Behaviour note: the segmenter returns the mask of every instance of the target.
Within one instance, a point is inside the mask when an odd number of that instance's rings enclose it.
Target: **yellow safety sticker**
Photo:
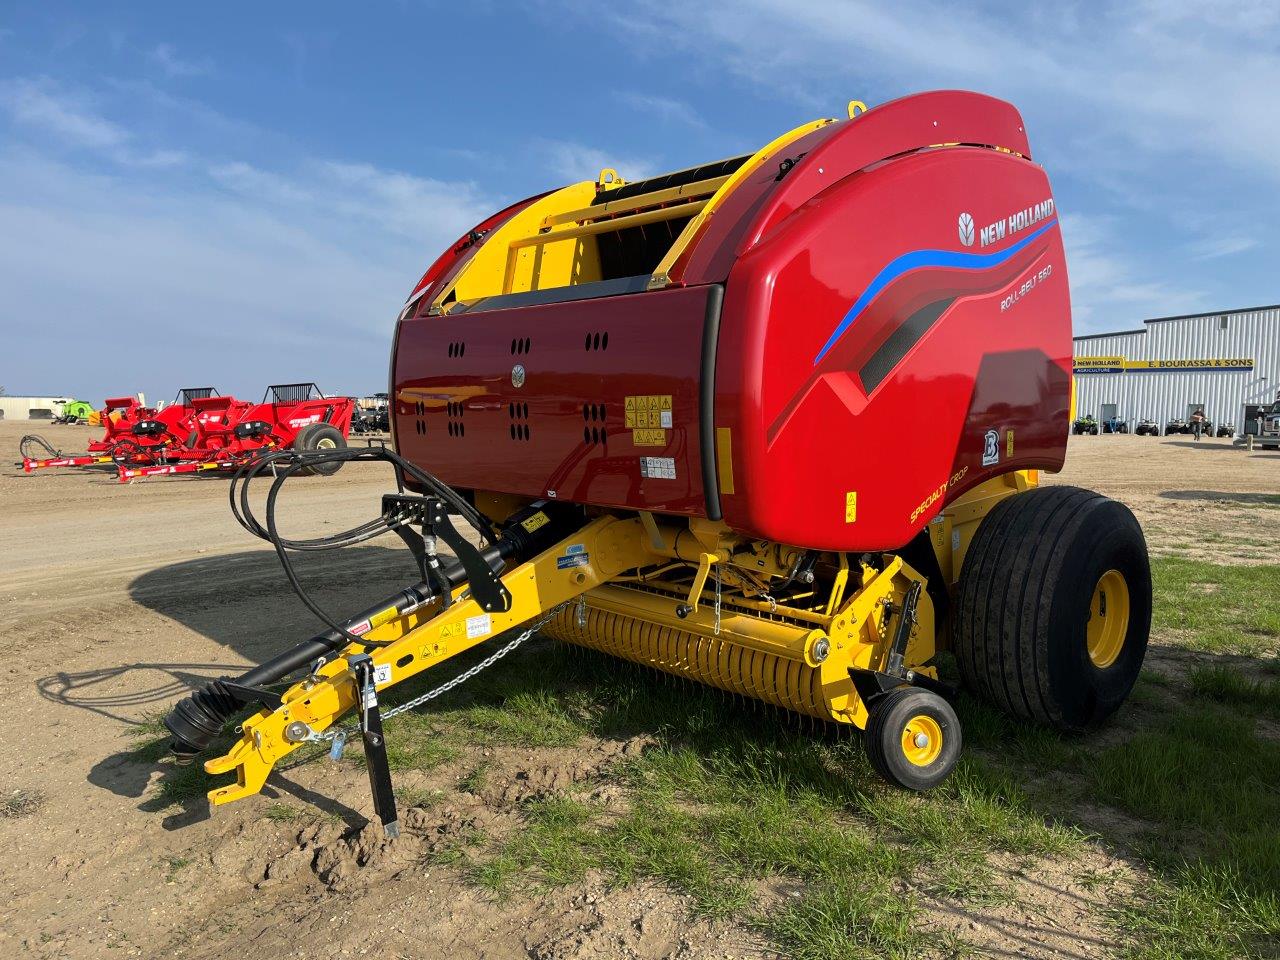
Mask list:
[[[377,613],[368,620],[373,629],[392,620],[398,616],[398,612],[395,606],[391,606]]]
[[[733,476],[732,434],[729,427],[716,427],[718,480],[721,494],[731,495],[735,493]]]
[[[845,508],[845,523],[852,523],[856,521],[857,515],[857,495],[856,491],[850,491],[846,493]]]
[[[634,395],[625,397],[624,409],[625,427],[631,429],[656,429],[671,428],[673,424],[673,395]]]
[[[466,635],[467,630],[465,622],[457,622],[443,625],[440,630],[440,638],[443,640],[449,640]]]
[[[521,522],[521,525],[526,531],[532,533],[549,523],[549,519],[545,513],[540,511]]]
[[[1006,458],[1012,458],[1014,451],[1014,429],[1008,429],[1006,436]]]
[[[651,446],[662,447],[667,445],[667,436],[666,431],[659,429],[633,429],[632,433],[633,443],[637,446]]]

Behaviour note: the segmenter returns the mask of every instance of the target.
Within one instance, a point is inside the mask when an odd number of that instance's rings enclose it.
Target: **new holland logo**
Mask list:
[[[974,221],[971,215],[966,212],[962,212],[958,218],[958,233],[961,244],[968,247],[973,245],[975,237],[975,228]]]

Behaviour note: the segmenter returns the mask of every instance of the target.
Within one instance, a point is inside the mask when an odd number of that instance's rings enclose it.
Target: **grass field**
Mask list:
[[[494,776],[485,747],[567,748],[587,740],[644,738],[646,749],[618,759],[590,780],[525,801],[518,828],[497,836],[471,830],[430,855],[464,870],[472,883],[500,898],[578,882],[594,871],[620,883],[654,878],[692,896],[701,912],[747,923],[796,960],[979,955],[988,948],[971,942],[962,928],[936,921],[949,907],[999,909],[1027,896],[1026,878],[1050,869],[1099,894],[1099,921],[1133,958],[1280,957],[1280,567],[1230,567],[1177,559],[1154,561],[1156,601],[1152,651],[1131,703],[1104,731],[1087,738],[1066,737],[1010,720],[969,698],[957,704],[968,747],[956,775],[932,794],[915,796],[887,788],[872,774],[855,735],[803,724],[767,709],[586,651],[546,643],[526,649],[452,694],[430,713],[405,715],[389,729],[392,766],[402,772],[461,765],[456,789],[475,792]],[[195,768],[165,781],[157,806],[187,800],[210,786]],[[407,791],[400,803],[426,807],[444,801],[443,791]],[[274,804],[263,815],[280,821],[318,816],[298,807]],[[140,754],[158,758],[164,750],[151,727]]]

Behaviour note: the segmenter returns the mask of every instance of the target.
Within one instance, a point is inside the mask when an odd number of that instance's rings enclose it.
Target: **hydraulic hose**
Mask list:
[[[296,671],[325,659],[348,642],[346,637],[351,627],[393,605],[403,614],[433,601],[438,595],[433,584],[423,581],[396,594],[364,610],[347,621],[342,631],[332,629],[316,635],[239,676],[234,682],[235,686],[258,688],[280,681]],[[245,698],[228,685],[224,677],[209,683],[178,703],[163,722],[172,735],[171,750],[180,758],[188,758],[203,751],[221,732],[229,720],[245,706]],[[454,586],[463,581],[464,572],[460,563],[445,567],[445,575]]]
[[[343,532],[325,537],[306,539],[285,538],[280,534],[276,518],[277,500],[285,482],[294,476],[313,472],[316,466],[355,461],[380,461],[392,464],[398,492],[404,493],[408,476],[420,487],[437,496],[470,524],[482,540],[492,545],[495,540],[492,523],[457,492],[421,468],[386,448],[371,447],[323,451],[271,451],[243,465],[234,476],[229,492],[230,507],[238,523],[252,534],[272,544],[291,587],[302,602],[318,619],[348,642],[361,642],[358,637],[316,604],[299,580],[288,551],[309,552],[330,550],[366,542],[406,525],[408,521],[389,519],[384,514]],[[269,470],[274,479],[267,495],[265,525],[259,522],[252,509],[249,496],[251,482]]]
[[[19,445],[20,455],[24,460],[29,459],[59,458],[64,455],[43,437],[39,435],[32,434],[22,436]]]
[[[280,471],[268,497],[266,527],[257,524],[243,492],[237,517],[248,530],[259,531],[274,545],[295,590],[330,627],[232,680],[220,677],[178,703],[163,722],[172,735],[171,750],[183,762],[210,746],[231,718],[269,686],[353,643],[369,648],[380,644],[351,631],[393,606],[401,616],[442,598],[443,593],[467,582],[467,572],[460,560],[441,565],[438,582],[425,579],[367,608],[344,621],[336,623],[311,603],[293,572],[286,553],[291,549],[329,549],[370,539],[402,525],[380,518],[334,536],[311,541],[286,540],[279,535],[275,521],[275,493],[292,472]],[[571,505],[539,502],[519,511],[506,522],[500,535],[478,552],[484,563],[497,573],[510,563],[531,557],[580,526],[586,520],[580,508]],[[290,453],[285,456],[268,457],[240,471],[236,480],[249,479],[271,465],[292,458],[287,469],[300,468],[316,461]],[[522,521],[541,511],[550,519],[530,532]],[[383,457],[355,456],[349,459],[388,459]],[[451,498],[462,499],[450,489]]]

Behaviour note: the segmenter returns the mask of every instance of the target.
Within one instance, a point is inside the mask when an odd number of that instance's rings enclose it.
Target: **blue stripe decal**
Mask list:
[[[920,250],[901,255],[884,267],[858,299],[853,304],[813,361],[816,366],[878,294],[893,281],[907,272],[924,267],[938,267],[979,270],[997,266],[1007,261],[1056,224],[1056,216],[1032,233],[1003,251],[986,254],[979,254],[940,250]]]

